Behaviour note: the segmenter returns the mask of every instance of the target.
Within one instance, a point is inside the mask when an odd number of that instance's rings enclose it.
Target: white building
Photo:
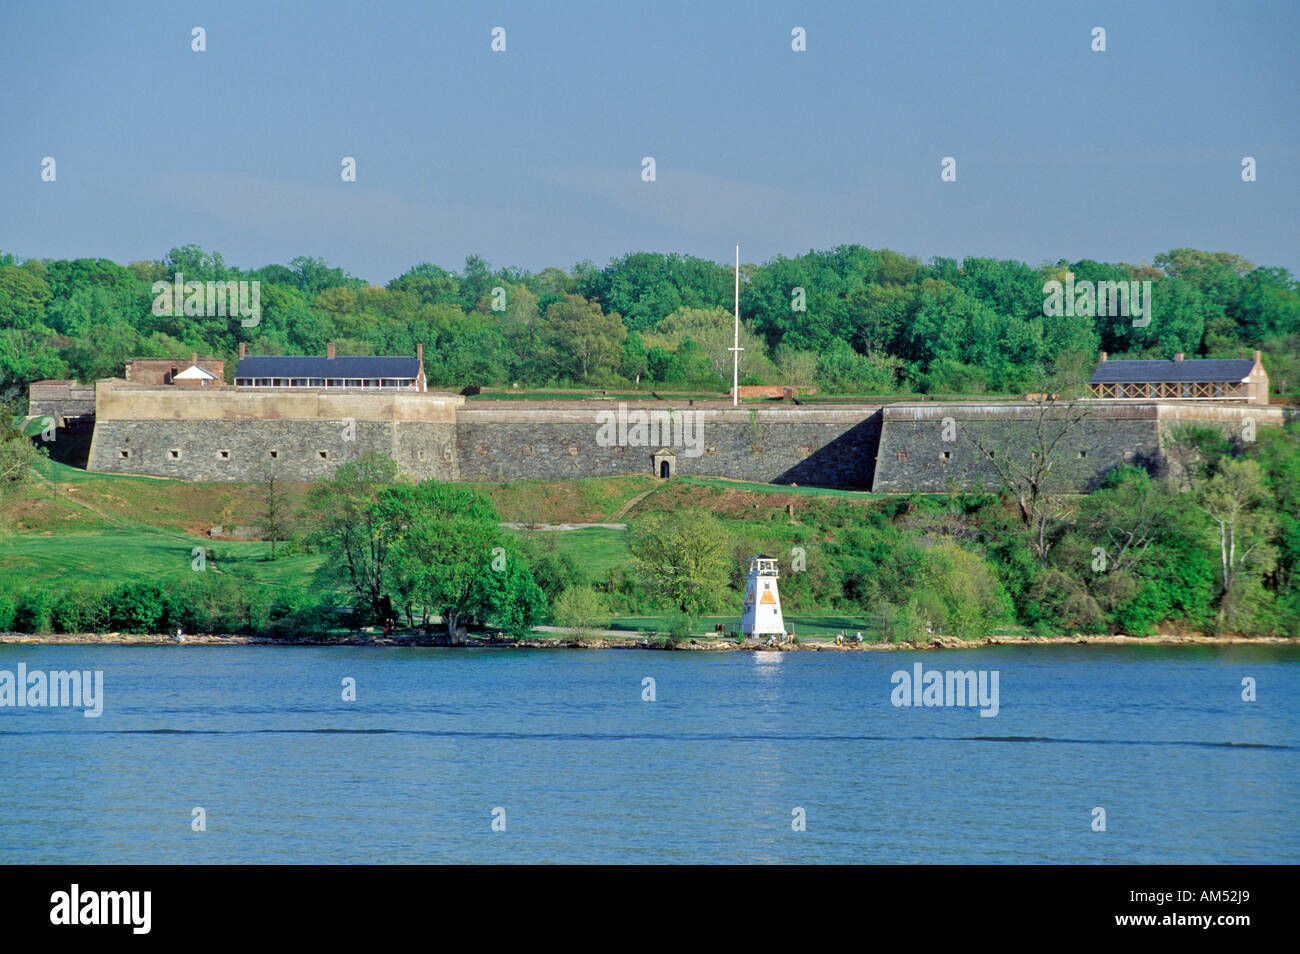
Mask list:
[[[778,561],[765,555],[758,555],[750,558],[741,626],[741,632],[747,638],[774,634],[784,636],[785,630],[777,585]]]
[[[220,384],[219,379],[213,374],[193,363],[185,370],[176,374],[172,378],[172,383],[176,385],[205,387]]]

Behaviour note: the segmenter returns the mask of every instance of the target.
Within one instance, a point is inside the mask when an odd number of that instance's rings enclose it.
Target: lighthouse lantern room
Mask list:
[[[783,636],[785,631],[777,584],[778,570],[778,560],[762,554],[750,558],[741,625],[742,634],[746,637],[763,636],[774,634]]]

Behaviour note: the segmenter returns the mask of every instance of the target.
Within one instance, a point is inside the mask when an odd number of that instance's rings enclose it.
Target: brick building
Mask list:
[[[188,361],[169,358],[137,358],[128,360],[125,364],[124,379],[131,383],[151,386],[176,384],[194,386],[200,381],[209,386],[219,386],[224,384],[224,361],[213,358],[199,358],[195,351]],[[196,368],[200,373],[185,374]],[[180,375],[187,375],[178,381]]]

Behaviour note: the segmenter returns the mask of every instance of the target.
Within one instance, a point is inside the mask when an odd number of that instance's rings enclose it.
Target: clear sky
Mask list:
[[[160,258],[173,246],[195,242],[246,268],[312,254],[379,284],[424,260],[459,269],[467,254],[532,269],[644,250],[686,252],[728,262],[738,241],[746,262],[853,242],[912,254],[1142,262],[1175,246],[1229,251],[1300,274],[1300,3],[1183,0],[756,3],[669,2],[290,2],[38,3],[0,3],[0,249],[26,257]],[[940,161],[957,159],[957,182],[940,182]],[[357,182],[339,178],[344,156],[356,158]],[[1257,159],[1257,182],[1240,179],[1245,155]],[[491,52],[491,30],[506,28],[506,52]],[[194,26],[205,27],[207,52],[190,50]],[[807,52],[791,51],[792,28],[805,28]],[[1106,53],[1090,49],[1095,26],[1106,28]],[[657,181],[641,181],[644,156],[655,157]],[[45,156],[56,158],[56,182],[40,180]]]

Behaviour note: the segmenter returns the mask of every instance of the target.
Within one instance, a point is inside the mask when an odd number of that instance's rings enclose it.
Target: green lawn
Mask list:
[[[93,472],[42,457],[36,460],[33,467],[37,474],[55,483],[132,482],[142,484],[154,484],[171,481],[171,478],[159,478],[129,475],[109,474]]]
[[[36,580],[46,583],[98,582],[110,584],[129,579],[174,580],[192,572],[193,548],[203,546],[210,550],[206,571],[239,575],[268,586],[305,585],[322,558],[318,555],[292,555],[272,561],[265,559],[270,545],[259,542],[214,542],[203,538],[149,530],[127,528],[54,534],[13,534],[3,542],[4,558],[0,581],[23,583]]]
[[[874,494],[864,491],[783,485],[733,480],[721,478],[698,477],[685,475],[673,479],[686,483],[726,489],[737,489],[755,492],[766,493],[795,494],[799,495],[856,498],[880,498],[892,496],[887,494]]]
[[[576,563],[586,571],[591,579],[601,579],[608,569],[619,566],[628,566],[631,560],[626,531],[601,528],[587,528],[568,531],[510,531],[518,535],[528,535],[544,537],[548,541],[553,539],[558,549],[573,556]]]

